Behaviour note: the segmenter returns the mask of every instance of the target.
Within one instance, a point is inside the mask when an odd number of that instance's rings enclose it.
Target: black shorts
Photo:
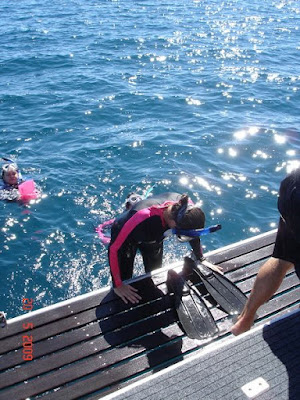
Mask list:
[[[291,262],[295,265],[295,269],[298,276],[300,279],[300,244],[294,238],[292,233],[287,229],[284,221],[280,218],[275,244],[272,256],[276,258]]]

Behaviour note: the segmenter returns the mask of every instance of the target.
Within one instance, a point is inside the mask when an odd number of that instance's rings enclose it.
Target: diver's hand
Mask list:
[[[141,296],[137,293],[138,291],[137,289],[130,285],[126,284],[123,284],[117,288],[114,288],[114,292],[127,304],[128,304],[128,301],[133,304],[139,303],[139,300],[141,300]]]
[[[223,274],[223,269],[220,267],[211,263],[205,259],[201,261],[202,264],[222,274]]]

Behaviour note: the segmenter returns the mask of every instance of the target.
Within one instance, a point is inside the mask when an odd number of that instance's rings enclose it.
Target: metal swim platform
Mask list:
[[[205,297],[220,330],[220,335],[212,341],[198,341],[188,338],[181,329],[175,312],[173,295],[168,293],[166,285],[167,272],[170,267],[180,272],[183,262],[178,262],[151,275],[147,275],[132,280],[132,284],[139,289],[143,296],[142,302],[134,306],[126,305],[107,288],[96,291],[8,320],[7,327],[0,329],[0,400],[47,399],[100,399],[104,397],[122,399],[127,397],[126,390],[152,376],[159,376],[170,367],[180,374],[184,362],[201,356],[201,362],[207,362],[211,359],[214,346],[228,346],[234,338],[229,331],[233,321],[211,302],[209,296]],[[276,234],[275,230],[206,254],[208,260],[223,267],[225,274],[241,288],[244,293],[249,294],[259,267],[271,255]],[[246,334],[244,339],[254,337],[256,329],[272,319],[297,310],[299,306],[300,290],[299,281],[295,273],[291,272],[285,279],[275,296],[259,310],[258,317],[253,330]],[[32,360],[24,361],[24,349],[30,353],[30,336],[32,340]],[[178,386],[176,393],[181,400],[186,397]],[[165,398],[153,393],[155,400]],[[211,394],[207,399],[216,398]],[[24,328],[33,326],[33,330]],[[144,386],[139,385],[139,391]]]

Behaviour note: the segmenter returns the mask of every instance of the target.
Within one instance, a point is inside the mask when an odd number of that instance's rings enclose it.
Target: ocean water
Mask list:
[[[0,273],[1,279],[0,310],[6,311],[9,318],[22,314],[22,298],[33,298],[35,309],[111,284],[106,249],[93,230],[95,226],[120,212],[127,194],[134,189],[143,194],[154,185],[154,194],[169,190],[189,193],[193,199],[201,204],[206,214],[207,225],[221,223],[223,229],[202,239],[206,252],[275,228],[278,220],[276,205],[279,183],[289,169],[298,164],[300,145],[299,121],[300,87],[300,1],[216,0],[124,0],[114,1],[54,0],[50,2],[24,1],[0,1],[0,130],[1,155],[15,159],[25,176],[33,178],[42,189],[43,195],[39,202],[27,205],[1,202],[0,207]],[[170,239],[165,244],[165,263],[178,259],[188,251],[188,247]],[[140,257],[135,268],[137,275],[143,271]]]

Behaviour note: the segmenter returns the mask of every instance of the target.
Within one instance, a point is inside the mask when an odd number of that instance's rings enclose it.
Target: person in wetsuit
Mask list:
[[[111,230],[111,240],[108,251],[110,269],[115,293],[126,303],[137,303],[141,298],[136,289],[128,284],[124,284],[123,281],[131,278],[133,273],[134,259],[138,250],[141,252],[146,273],[161,267],[163,254],[163,244],[164,234],[169,228],[190,229],[203,229],[205,222],[205,216],[201,208],[194,205],[187,195],[181,195],[177,193],[168,192],[138,202],[114,220]],[[199,237],[193,239],[189,242],[197,259],[201,260],[203,255]]]
[[[300,279],[300,167],[292,172],[281,182],[278,201],[278,208],[280,216],[275,244],[272,257],[265,262],[259,271],[250,295],[244,309],[236,322],[230,330],[234,335],[238,335],[250,329],[254,321],[257,309],[261,306],[273,296],[281,284],[286,274],[290,269],[294,268],[297,275]]]
[[[3,165],[2,168],[1,179],[2,177],[2,183],[0,183],[0,200],[7,200],[12,201],[17,200],[21,197],[18,188],[20,183],[24,182],[23,181],[21,174],[18,169],[18,165],[13,162],[8,163]]]

